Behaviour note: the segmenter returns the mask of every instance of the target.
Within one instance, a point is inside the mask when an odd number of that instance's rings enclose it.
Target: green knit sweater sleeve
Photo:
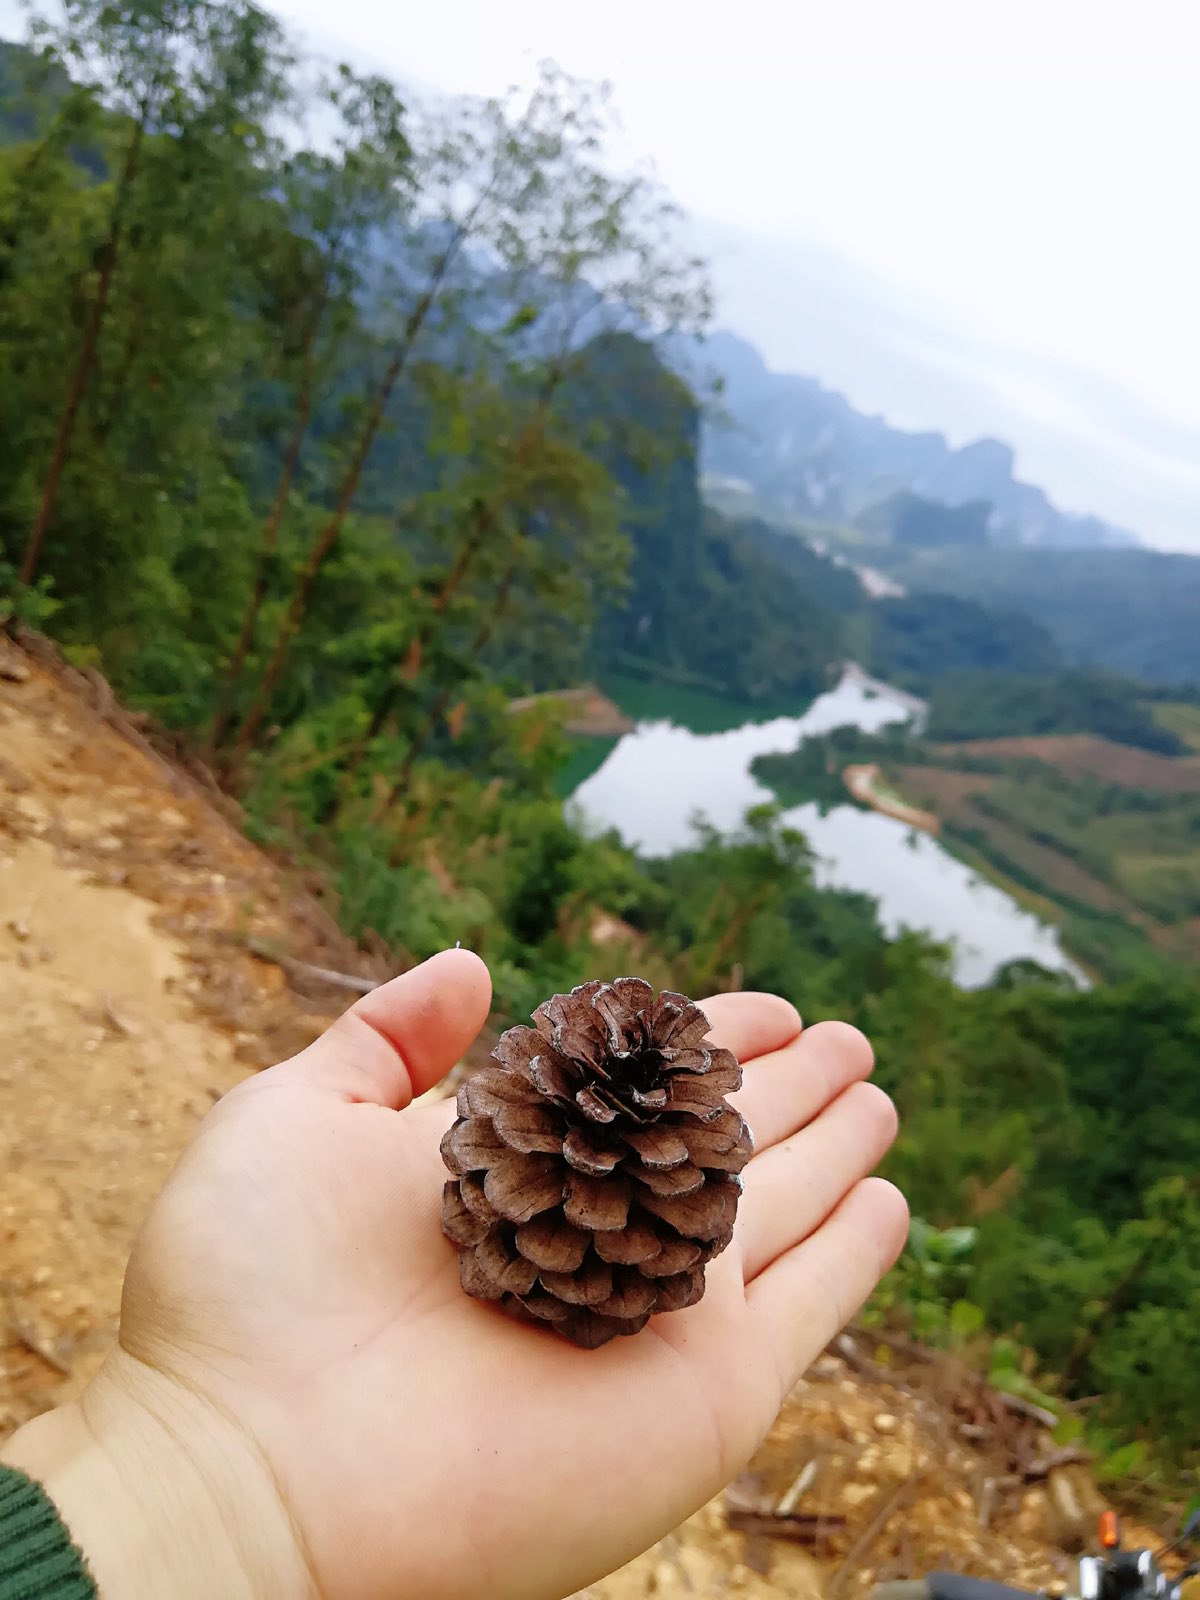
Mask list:
[[[0,1600],[95,1600],[97,1592],[80,1551],[76,1548],[53,1503],[38,1484],[16,1470],[0,1465]]]

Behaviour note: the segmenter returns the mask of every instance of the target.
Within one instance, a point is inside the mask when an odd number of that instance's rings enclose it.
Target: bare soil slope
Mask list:
[[[939,745],[939,754],[951,756],[959,754],[1040,760],[1068,776],[1090,776],[1108,783],[1141,789],[1180,793],[1200,793],[1200,756],[1168,757],[1088,734],[1029,737],[1010,737]]]
[[[191,781],[121,734],[67,678],[6,650],[0,681],[0,1248],[0,1434],[84,1383],[114,1333],[123,1266],[138,1221],[199,1118],[239,1078],[310,1041],[342,1002],[334,995],[314,1007],[287,990],[279,967],[252,958],[242,943],[248,936],[276,942],[321,963],[345,966],[355,955],[330,922],[221,816]]]

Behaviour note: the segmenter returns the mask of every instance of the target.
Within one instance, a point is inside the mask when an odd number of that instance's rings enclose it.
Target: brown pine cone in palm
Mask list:
[[[534,1027],[514,1027],[498,1040],[493,1061],[459,1088],[456,1120],[440,1146],[451,1177],[444,1190],[443,1230],[459,1249],[460,1280],[468,1295],[501,1302],[513,1315],[536,1318],[579,1345],[591,1348],[642,1329],[652,1314],[694,1305],[704,1293],[704,1266],[730,1242],[744,1167],[753,1149],[749,1128],[724,1097],[741,1085],[741,1069],[732,1052],[703,1043],[709,1025],[701,1009],[679,993],[654,991],[643,979],[621,978],[610,984],[593,981],[547,1000],[533,1015]]]

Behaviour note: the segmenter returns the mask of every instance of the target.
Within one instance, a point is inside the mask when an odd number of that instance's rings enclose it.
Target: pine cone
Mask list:
[[[578,1345],[590,1348],[642,1329],[652,1314],[689,1307],[704,1295],[704,1265],[730,1243],[741,1183],[738,1176],[753,1150],[749,1128],[723,1097],[740,1086],[742,1072],[732,1052],[703,1044],[709,1025],[702,1011],[685,997],[631,977],[610,984],[593,981],[547,1000],[533,1015],[534,1027],[515,1027],[501,1036],[489,1065],[465,1082],[457,1095],[458,1118],[441,1143],[442,1157],[453,1176],[444,1189],[443,1230],[460,1251],[460,1282],[468,1295],[500,1302],[513,1315],[541,1320]]]

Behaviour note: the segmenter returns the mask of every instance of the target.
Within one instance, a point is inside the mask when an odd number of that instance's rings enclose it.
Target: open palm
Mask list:
[[[596,1351],[580,1350],[462,1294],[453,1247],[440,1234],[441,1136],[453,1115],[452,1102],[409,1103],[448,1071],[485,1021],[490,989],[482,962],[455,950],[365,997],[308,1051],[240,1086],[205,1121],[142,1229],[127,1275],[119,1348],[98,1381],[97,1412],[109,1391],[155,1397],[163,1384],[186,1393],[231,1458],[255,1460],[281,1502],[313,1591],[334,1600],[482,1596],[528,1600],[567,1594],[627,1560],[687,1516],[741,1466],[764,1435],[789,1387],[890,1266],[905,1234],[905,1204],[889,1185],[867,1177],[895,1135],[892,1105],[865,1080],[872,1060],[863,1037],[838,1023],[802,1031],[794,1009],[770,995],[725,995],[704,1003],[715,1038],[743,1060],[746,1084],[736,1098],[756,1138],[733,1245],[709,1267],[704,1300]]]

